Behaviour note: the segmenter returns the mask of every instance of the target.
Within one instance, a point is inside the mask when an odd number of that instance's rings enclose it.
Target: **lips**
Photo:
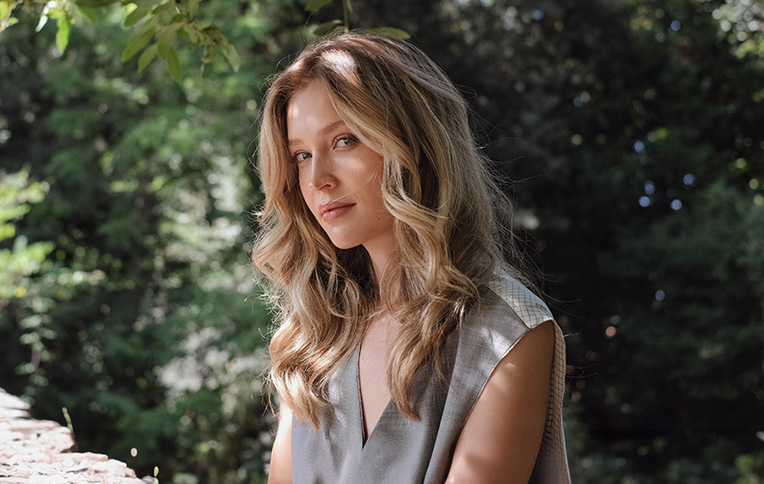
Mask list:
[[[330,222],[340,217],[346,213],[355,205],[354,203],[336,202],[332,202],[327,204],[321,204],[319,207],[319,212],[323,221],[326,222]]]

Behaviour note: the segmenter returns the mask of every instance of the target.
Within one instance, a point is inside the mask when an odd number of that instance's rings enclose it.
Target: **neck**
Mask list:
[[[374,271],[375,282],[381,293],[385,294],[384,300],[390,301],[398,299],[400,294],[400,290],[398,278],[383,277],[389,266],[390,261],[395,259],[393,251],[373,251],[367,249],[371,260]]]

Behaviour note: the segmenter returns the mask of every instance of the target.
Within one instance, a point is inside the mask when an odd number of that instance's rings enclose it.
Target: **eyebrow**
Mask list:
[[[341,119],[333,122],[327,125],[320,129],[319,135],[324,135],[334,130],[340,126],[346,125],[345,121]],[[286,143],[290,146],[301,143],[303,141],[299,139],[288,139]]]

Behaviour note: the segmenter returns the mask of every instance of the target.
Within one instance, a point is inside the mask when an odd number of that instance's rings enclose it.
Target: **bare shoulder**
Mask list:
[[[286,406],[282,405],[279,410],[279,420],[277,434],[272,448],[270,465],[268,477],[268,484],[292,484],[291,459],[291,440],[292,418],[291,412]]]
[[[546,417],[556,333],[553,321],[546,321],[526,333],[499,363],[488,380],[463,428],[455,449],[447,482],[516,483],[528,484],[542,440]]]

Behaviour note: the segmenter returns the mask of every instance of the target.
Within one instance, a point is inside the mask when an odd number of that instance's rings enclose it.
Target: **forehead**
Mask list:
[[[333,102],[329,91],[321,82],[313,81],[295,91],[289,100],[286,111],[286,123],[287,133],[290,143],[297,138],[308,135],[320,134],[329,127],[344,123],[343,119],[338,112]]]

